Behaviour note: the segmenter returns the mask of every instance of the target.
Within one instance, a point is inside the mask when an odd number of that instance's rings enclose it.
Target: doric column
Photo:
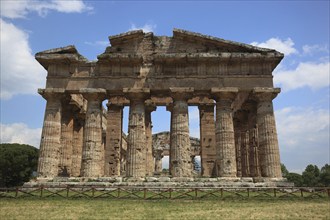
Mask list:
[[[259,146],[259,160],[261,171],[261,177],[267,177],[278,178],[282,177],[281,171],[279,150],[275,120],[272,100],[276,97],[280,90],[279,88],[256,88],[252,91],[254,96],[258,102],[257,109],[257,119]]]
[[[59,158],[61,135],[61,100],[63,97],[64,89],[39,89],[38,91],[47,101],[42,132],[40,147],[40,151],[38,165],[38,176],[40,177],[49,178],[56,177],[58,173]]]
[[[213,103],[211,104],[203,104],[199,105],[200,127],[200,134],[201,156],[201,175],[204,177],[210,177],[215,175],[216,148],[215,128],[214,113],[214,105]]]
[[[162,171],[162,163],[163,153],[162,155],[163,151],[161,150],[155,150],[157,151],[153,153],[155,153],[155,165],[154,170],[155,168],[155,173],[160,174]]]
[[[82,162],[81,175],[84,177],[98,177],[102,176],[104,172],[103,169],[104,167],[102,161],[104,149],[102,149],[102,102],[104,98],[106,93],[104,89],[83,89],[79,91],[84,97],[87,101],[87,109],[85,123],[84,132]]]
[[[250,177],[260,177],[260,172],[259,159],[259,152],[258,133],[258,129],[257,125],[255,125],[249,129],[249,147],[250,145],[249,154]]]
[[[122,174],[120,173],[121,167],[120,165],[121,161],[121,154],[122,132],[122,125],[123,109],[123,105],[119,104],[114,104],[109,101],[108,105],[107,122],[106,136],[105,159],[105,176],[119,176]]]
[[[127,164],[126,171],[126,177],[145,177],[146,173],[146,165],[145,167],[146,159],[146,141],[145,118],[145,107],[144,100],[148,97],[150,93],[150,89],[130,89],[124,88],[124,92],[130,101],[129,121],[128,134]]]
[[[73,139],[73,115],[72,108],[70,108],[69,103],[70,99],[65,99],[65,100],[62,104],[62,115],[61,122],[62,120],[61,127],[61,140],[60,153],[59,168],[58,175],[61,176],[71,176],[72,153]]]
[[[173,177],[190,177],[192,174],[191,157],[190,149],[191,145],[190,141],[189,128],[188,105],[187,102],[188,98],[192,95],[193,89],[189,88],[170,88],[171,94],[172,99],[173,97],[173,107],[171,113],[171,117],[170,152],[170,172]]]
[[[147,100],[145,104],[146,104],[145,113],[145,119],[146,139],[146,175],[148,176],[152,176],[154,172],[155,164],[155,163],[152,150],[152,127],[151,112],[156,110],[156,108],[155,104],[150,101],[152,100]]]
[[[74,119],[73,140],[72,157],[71,172],[72,176],[76,177],[80,176],[81,167],[82,161],[82,157],[83,141],[84,119],[79,117],[78,117]]]
[[[236,159],[237,173],[237,177],[241,177],[242,176],[242,172],[241,155],[241,132],[240,123],[241,123],[239,119],[235,118],[234,119],[234,129],[235,145]]]
[[[241,131],[241,159],[242,173],[242,177],[250,177],[250,168],[249,161],[250,163],[249,156],[249,132],[247,129],[247,127],[244,127]]]
[[[221,177],[236,177],[237,173],[236,165],[235,146],[233,119],[232,107],[231,106],[238,92],[237,88],[226,87],[228,88],[212,88],[211,92],[214,96],[216,101],[216,139],[217,161],[217,175]]]

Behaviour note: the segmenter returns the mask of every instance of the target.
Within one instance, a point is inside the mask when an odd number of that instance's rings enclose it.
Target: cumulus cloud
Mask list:
[[[33,146],[39,148],[41,135],[41,128],[37,128],[35,129],[29,128],[26,124],[22,123],[14,123],[12,124],[0,124],[0,142],[3,143],[11,143],[28,144]]]
[[[329,86],[330,82],[329,76],[330,74],[330,70],[329,61],[321,63],[303,62],[299,63],[295,69],[290,70],[280,69],[274,73],[274,81],[277,86],[281,86],[283,89],[283,91],[287,91],[295,89],[304,87],[308,87],[314,90]]]
[[[302,170],[302,168],[307,166],[307,164],[315,164],[322,167],[325,163],[329,163],[329,130],[330,118],[328,109],[303,108],[293,107],[288,107],[275,111],[281,156],[282,161],[290,170],[298,172]]]
[[[329,49],[327,45],[320,45],[317,44],[313,45],[305,45],[302,47],[303,51],[303,54],[308,55],[312,55],[316,53],[329,53]]]
[[[33,0],[21,0],[19,1],[1,1],[1,15],[4,17],[13,19],[18,18],[25,18],[29,12],[35,12],[39,14],[37,15],[43,16],[47,15],[49,11],[56,11],[64,13],[81,13],[87,11],[91,11],[93,8],[90,6],[86,5],[83,1],[79,0],[53,0],[49,1]]]
[[[278,38],[271,38],[265,42],[260,42],[262,43],[256,42],[252,42],[251,45],[260,47],[274,49],[280,52],[285,54],[287,56],[291,54],[297,54],[298,52],[294,47],[294,43],[291,38],[287,38],[286,40],[282,40]]]
[[[154,24],[147,23],[142,26],[137,26],[133,23],[132,22],[130,29],[129,27],[129,31],[138,30],[144,30],[142,31],[146,33],[149,32],[154,32],[157,26]]]
[[[41,65],[37,62],[32,54],[28,41],[28,34],[18,28],[12,24],[0,19],[1,33],[1,76],[1,92],[0,99],[10,99],[13,95],[20,94],[36,94],[39,87],[45,87],[46,72]]]

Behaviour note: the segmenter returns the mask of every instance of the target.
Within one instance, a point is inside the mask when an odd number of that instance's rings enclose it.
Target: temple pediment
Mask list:
[[[255,57],[262,56],[275,57],[279,60],[282,59],[283,55],[275,50],[257,47],[242,43],[226,40],[219,38],[188,31],[180,29],[173,29],[173,37],[161,36],[156,36],[151,33],[145,33],[141,30],[127,32],[119,35],[110,36],[109,39],[111,45],[106,49],[104,53],[98,56],[99,60],[123,57],[121,59],[129,58],[150,56],[155,58],[159,57],[166,58],[172,58],[175,56],[180,59],[182,56],[187,57],[200,57],[204,58],[211,57],[222,58],[240,56],[244,56],[248,57],[252,55]]]

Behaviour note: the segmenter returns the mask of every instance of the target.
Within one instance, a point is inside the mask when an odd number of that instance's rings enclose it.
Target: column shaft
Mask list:
[[[245,129],[241,131],[241,155],[242,173],[242,177],[250,177],[250,173],[249,158],[249,132]]]
[[[201,175],[204,177],[208,177],[215,176],[215,172],[216,150],[216,145],[215,130],[214,111],[214,107],[213,103],[208,105],[200,105],[199,107],[200,121],[200,134],[201,156],[201,171],[202,169]]]
[[[42,132],[40,147],[40,152],[38,164],[38,177],[56,177],[58,173],[59,155],[60,146],[61,128],[61,100],[55,96],[49,96],[47,100],[43,127]]]
[[[82,157],[83,141],[84,120],[82,119],[77,118],[74,120],[73,139],[72,158],[71,171],[71,175],[75,177],[81,176],[80,175],[82,161]]]
[[[233,115],[231,105],[236,96],[238,89],[236,88],[221,88],[219,89],[212,89],[212,93],[216,96],[216,139],[217,171],[217,175],[221,177],[236,177],[237,173],[236,162],[235,141],[234,134],[233,119]]]
[[[258,98],[257,115],[257,120],[259,143],[259,160],[261,171],[262,177],[266,177],[279,178],[282,176],[281,171],[280,161],[279,150],[275,120],[272,99],[281,91],[278,89],[254,89],[254,95]]]
[[[84,177],[97,177],[102,176],[103,172],[102,155],[103,150],[102,147],[102,112],[101,99],[95,94],[84,94],[84,97],[88,100],[87,104],[87,108],[85,124],[84,131],[84,142],[82,160],[82,164],[81,175]]]
[[[242,175],[242,171],[241,154],[241,133],[240,126],[239,122],[235,122],[237,123],[234,123],[234,128],[235,132],[234,133],[235,137],[235,141],[236,159],[237,173],[237,177],[241,177]]]
[[[121,167],[120,165],[121,161],[121,155],[122,133],[122,122],[123,110],[123,106],[116,105],[108,103],[107,126],[106,142],[105,155],[105,176],[119,176],[122,174],[120,173]]]
[[[72,154],[73,136],[73,116],[72,109],[68,107],[69,103],[63,103],[62,111],[62,115],[61,122],[62,120],[61,129],[61,140],[60,155],[59,168],[58,175],[61,176],[67,176],[67,177],[71,175]]]
[[[151,112],[155,110],[155,107],[151,106],[147,106],[146,108],[145,115],[145,120],[146,138],[146,175],[148,176],[152,176],[154,172],[155,164],[155,163],[152,150],[152,127]]]
[[[143,99],[132,99],[130,104],[128,136],[127,166],[126,175],[129,177],[144,177],[146,174],[146,142],[145,119],[145,107]]]
[[[191,145],[190,142],[189,129],[188,106],[186,100],[180,100],[174,98],[173,102],[173,106],[171,120],[171,133],[170,140],[171,144],[170,161],[170,168],[171,168],[170,172],[173,177],[190,177],[192,174],[191,160],[190,155],[191,157],[190,149]]]

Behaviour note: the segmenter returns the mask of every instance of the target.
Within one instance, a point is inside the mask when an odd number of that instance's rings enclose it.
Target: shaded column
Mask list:
[[[72,155],[71,174],[72,176],[76,177],[80,176],[80,175],[82,160],[83,141],[84,119],[80,117],[78,117],[74,119],[73,134],[73,142]]]
[[[189,124],[188,107],[187,100],[191,95],[194,89],[186,88],[170,88],[171,96],[173,99],[173,105],[171,113],[171,118],[170,151],[170,174],[174,177],[188,177],[192,176],[191,155],[190,149],[191,147],[189,131]]]
[[[235,143],[236,161],[237,173],[237,177],[241,177],[242,175],[242,171],[241,154],[241,132],[240,123],[239,119],[235,118],[234,119],[234,131]]]
[[[215,176],[215,172],[216,150],[216,143],[215,132],[214,109],[214,105],[213,103],[211,104],[203,104],[199,105],[200,127],[200,134],[201,156],[201,175],[204,177],[208,177]]]
[[[38,176],[40,177],[49,178],[56,177],[58,173],[59,158],[61,135],[61,109],[62,107],[61,100],[63,97],[64,89],[39,89],[38,93],[44,97],[47,101],[42,132],[41,138],[40,149],[38,164]]]
[[[249,156],[249,132],[247,129],[247,127],[246,127],[241,130],[241,157],[242,173],[242,177],[250,177],[250,168],[249,161],[250,163]]]
[[[58,172],[58,176],[62,176],[69,177],[71,174],[72,155],[73,137],[73,115],[72,108],[70,108],[69,103],[69,99],[66,99],[62,104],[62,115],[61,122],[62,120],[61,127],[61,138],[60,157],[59,168]]]
[[[84,177],[99,177],[103,175],[104,171],[104,167],[102,161],[104,149],[102,149],[102,102],[104,98],[106,93],[104,89],[84,89],[80,91],[84,97],[87,101],[87,109],[85,122],[83,144],[82,164],[81,171],[81,175]]]
[[[147,89],[126,89],[125,87],[124,92],[130,101],[129,121],[128,134],[127,164],[126,171],[126,177],[145,177],[146,173],[146,141],[145,118],[145,106],[144,102],[151,90]]]
[[[237,171],[236,167],[235,144],[234,134],[233,119],[233,115],[231,105],[236,96],[238,92],[238,88],[232,88],[229,87],[225,88],[212,88],[211,92],[212,92],[215,97],[216,103],[216,139],[217,161],[217,175],[221,177],[236,177]]]
[[[155,163],[152,150],[152,127],[151,112],[156,110],[156,108],[155,104],[150,101],[152,100],[147,100],[145,104],[146,104],[145,111],[145,119],[146,139],[146,175],[148,176],[152,176],[154,172],[155,167]]]
[[[250,150],[249,154],[250,176],[253,177],[260,177],[260,172],[259,159],[259,151],[258,132],[258,128],[256,124],[254,126],[249,129],[249,142]]]
[[[281,171],[279,150],[275,120],[272,100],[276,97],[280,90],[279,88],[256,88],[252,91],[254,96],[258,102],[257,109],[257,119],[259,146],[259,160],[261,171],[262,177],[269,177],[278,178],[282,177]]]
[[[105,154],[105,176],[120,176],[121,164],[121,156],[122,134],[122,125],[123,109],[123,105],[115,104],[108,103],[107,122],[107,128]]]

